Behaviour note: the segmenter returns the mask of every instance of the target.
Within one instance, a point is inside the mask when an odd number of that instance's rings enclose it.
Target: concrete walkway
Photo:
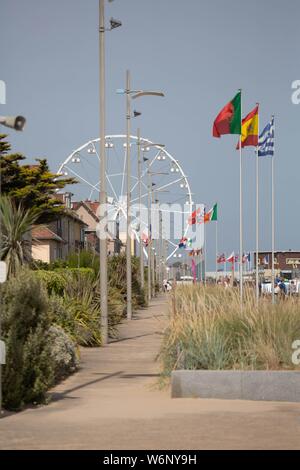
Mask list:
[[[50,405],[28,410],[21,413],[8,415],[0,420],[0,449],[180,449],[300,449],[300,404],[186,399],[171,400],[169,390],[159,391],[156,385],[160,365],[155,360],[160,345],[167,307],[165,297],[161,296],[153,302],[150,308],[136,314],[132,322],[124,322],[120,329],[121,339],[102,349],[85,349],[82,354],[82,369],[53,390],[54,399]]]

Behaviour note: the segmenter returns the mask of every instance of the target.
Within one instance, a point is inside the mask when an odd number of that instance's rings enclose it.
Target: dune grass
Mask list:
[[[297,369],[292,362],[292,344],[295,340],[300,339],[300,300],[292,298],[280,301],[273,307],[269,299],[262,299],[257,308],[253,290],[246,290],[243,308],[240,307],[239,291],[235,289],[225,289],[221,287],[180,286],[173,291],[170,297],[170,309],[168,325],[164,333],[164,338],[160,354],[163,378],[169,376],[172,370],[180,369],[197,370],[285,370]]]

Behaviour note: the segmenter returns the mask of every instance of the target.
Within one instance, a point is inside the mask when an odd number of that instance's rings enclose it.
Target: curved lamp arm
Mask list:
[[[164,93],[160,92],[148,91],[141,91],[132,96],[132,99],[136,99],[143,96],[154,96],[163,97],[165,96]]]

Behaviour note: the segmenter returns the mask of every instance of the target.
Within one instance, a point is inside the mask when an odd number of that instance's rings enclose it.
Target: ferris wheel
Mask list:
[[[145,205],[149,196],[149,176],[151,180],[152,202],[158,202],[164,205],[164,211],[169,211],[165,207],[172,207],[176,204],[176,216],[182,217],[183,223],[182,237],[187,237],[191,228],[188,221],[192,212],[193,202],[189,181],[180,163],[162,146],[142,137],[130,136],[131,179],[131,206],[136,208],[139,202],[139,191],[141,185],[141,202]],[[85,143],[72,152],[59,166],[58,175],[74,177],[78,183],[72,186],[72,191],[77,198],[91,201],[99,199],[100,186],[99,182],[100,164],[100,139],[96,138]],[[107,198],[109,205],[109,217],[113,220],[126,221],[126,135],[107,135],[105,139],[106,155],[106,182]],[[131,223],[131,230],[138,244],[143,242],[143,234],[151,234],[151,227],[145,218],[138,215]],[[163,229],[161,235],[166,247],[165,259],[168,260],[173,257],[178,249],[178,239],[165,234]],[[141,158],[142,166],[139,174],[138,170],[138,142],[141,148]],[[147,258],[147,251],[144,246],[145,257]]]

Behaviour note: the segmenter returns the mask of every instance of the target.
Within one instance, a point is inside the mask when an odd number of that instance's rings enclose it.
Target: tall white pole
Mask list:
[[[152,297],[155,297],[156,293],[156,256],[155,252],[154,233],[152,223],[151,224],[151,258],[152,264],[151,268],[152,280],[151,278],[152,286]],[[151,184],[151,202],[152,206],[155,203],[154,198],[155,200],[154,194],[151,175],[150,173],[151,180],[150,178]],[[152,215],[152,211],[151,209],[151,213]]]
[[[204,220],[204,284],[206,287],[206,279],[207,261],[207,251],[206,234],[206,224]]]
[[[259,163],[258,148],[257,146],[256,153],[256,298],[257,304],[259,301]]]
[[[148,159],[147,166],[147,171],[148,201],[148,244],[147,248],[148,260],[148,266],[147,273],[148,277],[147,281],[148,287],[148,300],[151,301],[152,295],[152,276],[151,272],[152,264],[152,252],[151,231],[151,181],[150,168],[149,161]]]
[[[200,255],[200,275],[201,285],[203,281],[203,248],[202,251]]]
[[[142,215],[142,192],[141,171],[141,145],[140,128],[138,128],[137,133],[138,142],[137,140],[138,148],[138,178],[139,200],[139,204],[140,220],[141,222],[143,218]],[[144,289],[144,256],[143,249],[142,230],[142,226],[140,223],[140,246],[139,246],[140,264],[141,288]]]
[[[100,68],[99,72],[100,76],[100,194],[99,198],[100,206],[100,222],[104,220],[105,232],[106,232],[107,209],[106,208],[107,199],[106,190],[106,160],[105,137],[105,25],[104,4],[104,0],[99,0],[99,54],[100,58],[99,62]],[[107,344],[108,340],[108,316],[107,293],[107,244],[106,233],[100,237],[100,284],[101,330],[102,344]]]
[[[243,298],[243,265],[242,261],[243,251],[243,208],[242,175],[242,133],[240,136],[239,155],[240,153],[240,247],[239,260],[240,282],[240,298],[241,304],[242,306]],[[241,130],[242,128],[242,91],[241,93]]]
[[[218,221],[214,222],[216,223],[216,285],[218,281],[217,276],[218,278]]]
[[[131,183],[131,173],[130,150],[130,134],[131,130],[130,126],[131,120],[131,101],[130,92],[131,88],[130,79],[130,73],[127,69],[126,76],[126,119],[127,123],[126,154],[126,162],[127,184],[127,217],[126,258],[127,286],[127,319],[132,320],[132,281],[131,250]]]
[[[274,168],[275,146],[275,119],[274,122],[274,153],[272,157],[272,159],[271,166],[272,164],[271,170],[272,198],[272,302],[274,305],[275,301],[275,285],[274,287],[275,281],[275,189],[274,172]],[[273,118],[274,120],[274,115]]]
[[[163,255],[162,242],[162,212],[163,211],[159,210],[159,239],[158,244],[159,242],[158,249],[159,253],[158,254],[158,275],[159,289],[161,289],[163,279],[162,278],[163,273],[162,272],[162,259]]]
[[[242,260],[243,254],[243,203],[242,182],[242,136],[240,135],[240,167],[240,250],[239,257],[240,279],[240,299],[242,305],[243,299],[243,264]]]
[[[257,145],[256,152],[256,299],[258,305],[259,299],[259,145]],[[258,114],[258,137],[260,133],[259,130],[259,112]]]

